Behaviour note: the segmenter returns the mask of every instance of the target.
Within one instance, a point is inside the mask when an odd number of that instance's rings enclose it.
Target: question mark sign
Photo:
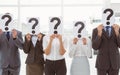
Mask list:
[[[57,28],[60,24],[61,22],[59,18],[57,17],[53,17],[50,22],[52,22],[56,20],[57,22],[54,27],[54,31],[55,29],[54,34],[55,34],[59,33],[57,32]]]
[[[8,18],[8,19],[5,24],[5,26],[9,26],[8,25],[11,21],[12,19],[10,15],[8,14],[6,14],[2,16],[2,19]],[[5,27],[6,32],[8,30],[10,29],[7,27]]]
[[[35,22],[32,27],[32,29],[35,29],[36,25],[37,27],[38,21],[36,18],[31,18],[29,21],[30,24],[32,21],[36,21]],[[33,30],[32,33],[35,34],[35,30]]]
[[[103,13],[106,14],[107,12],[111,12],[110,13],[107,18],[107,20],[110,20],[110,18],[114,13],[112,9],[108,8],[109,9],[105,9]],[[108,25],[111,23],[109,21],[105,23]]]
[[[78,31],[78,38],[82,37],[81,36],[81,34],[80,34],[84,27],[84,23],[80,21],[76,23],[75,22],[75,26],[81,25],[81,26]]]

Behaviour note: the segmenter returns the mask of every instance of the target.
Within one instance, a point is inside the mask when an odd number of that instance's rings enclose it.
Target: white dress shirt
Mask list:
[[[34,46],[35,47],[38,37],[33,35],[32,38],[32,42]]]
[[[70,40],[69,51],[70,49],[69,54],[70,57],[83,56],[91,57],[92,55],[92,49],[91,40],[89,38],[85,38],[87,39],[87,44],[85,45],[83,45],[82,39],[79,39],[77,43],[78,44],[73,44],[73,40],[74,39]]]
[[[64,59],[64,56],[59,54],[61,53],[59,52],[60,50],[60,43],[58,38],[54,38],[56,39],[53,39],[51,49],[51,51],[49,55],[46,55],[46,59],[53,60],[59,60]],[[50,36],[44,36],[43,41],[43,49],[45,50],[48,45],[50,40]],[[63,44],[66,51],[67,45],[67,40],[66,42],[65,38],[62,37]]]

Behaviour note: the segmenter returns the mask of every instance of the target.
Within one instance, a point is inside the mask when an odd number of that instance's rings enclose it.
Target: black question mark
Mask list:
[[[12,19],[10,15],[8,14],[6,14],[2,16],[2,19],[8,18],[8,19],[5,24],[5,26],[9,26],[8,25],[11,21]],[[7,27],[5,27],[6,32],[8,30],[10,29]]]
[[[112,9],[108,8],[109,9],[105,9],[103,13],[107,14],[105,13],[109,12],[110,12],[110,13],[107,18],[107,20],[110,20],[110,18],[114,13]],[[105,23],[108,25],[111,23],[109,21]]]
[[[36,21],[35,22],[32,27],[32,29],[36,29],[34,28],[36,27],[38,23],[38,19],[34,18],[31,18],[29,21],[30,24],[32,21]],[[35,34],[35,30],[33,30],[32,33]]]
[[[54,33],[55,34],[59,33],[57,31],[57,27],[60,25],[61,21],[58,17],[54,17],[49,21],[52,22],[56,20],[57,22],[54,27],[55,30]]]
[[[78,31],[78,38],[82,37],[81,36],[80,34],[84,27],[84,23],[80,21],[78,22],[77,23],[76,21],[75,26],[81,25],[81,26]]]

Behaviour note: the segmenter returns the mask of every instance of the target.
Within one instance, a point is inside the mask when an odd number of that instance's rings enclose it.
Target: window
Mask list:
[[[103,4],[103,0],[64,0],[64,4],[75,4],[73,5],[79,4],[83,5],[84,4]]]
[[[38,17],[39,19],[40,31],[44,33],[48,33],[49,29],[49,18],[52,17],[59,17],[61,16],[63,20],[63,25],[64,35],[68,36],[66,37],[71,37],[73,33],[73,27],[75,22],[78,21],[83,21],[87,22],[85,24],[89,35],[91,36],[93,28],[97,27],[101,22],[102,14],[102,8],[104,4],[105,1],[103,0],[0,0],[0,16],[1,18],[1,14],[10,13],[12,14],[15,21],[14,22],[14,27],[19,30],[23,32],[23,35],[25,35],[29,30],[27,26],[28,26],[28,18],[34,17]],[[21,61],[22,65],[21,66],[21,70],[20,75],[25,75],[26,71],[25,64],[26,56],[21,49]],[[67,68],[67,75],[71,75],[69,74],[70,69],[70,65],[71,59],[69,58],[67,52],[65,56],[67,59],[66,58]],[[96,71],[94,67],[95,66],[91,66],[91,75],[96,75]],[[120,3],[120,1],[118,0],[111,0],[111,3]],[[93,61],[95,65],[95,61],[93,58],[91,61],[90,59],[90,64],[94,65],[93,64]]]
[[[74,7],[70,6],[72,7],[65,7],[64,10],[64,30],[66,30],[66,33],[71,33],[72,28],[73,30],[74,22],[79,21],[86,21],[86,24],[85,22],[87,30],[91,36],[92,32],[92,29],[96,27],[97,26],[99,25],[96,25],[92,24],[93,22],[91,24],[91,18],[93,18],[97,19],[97,18],[101,19],[102,18],[101,14],[102,16],[101,10],[102,12],[102,7],[100,6],[92,7],[94,6],[88,6],[78,7]]]
[[[0,0],[0,5],[17,5],[18,4],[18,0]]]
[[[21,10],[21,23],[24,22],[22,26],[23,28],[22,27],[23,32],[28,32],[26,30],[28,29],[26,28],[30,26],[25,27],[27,26],[24,26],[25,22],[27,25],[27,18],[30,17],[38,17],[41,19],[39,20],[40,26],[40,31],[46,33],[48,33],[49,29],[49,19],[50,17],[59,16],[57,17],[61,16],[61,7],[57,6],[59,7],[22,7]],[[34,14],[33,12],[34,10]]]
[[[120,0],[111,0],[111,3],[120,3]]]
[[[57,5],[61,5],[61,0],[22,0],[20,1],[22,5],[54,5],[52,4]]]

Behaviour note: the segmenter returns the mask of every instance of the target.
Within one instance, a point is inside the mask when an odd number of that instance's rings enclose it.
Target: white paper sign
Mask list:
[[[4,30],[5,27],[3,26],[5,26],[2,19],[1,18],[3,15],[4,14],[0,14],[0,25],[0,29]]]
[[[103,9],[102,18],[102,22],[104,26],[112,26],[115,22],[115,16],[114,11],[110,8],[105,8]]]
[[[86,30],[86,26],[84,21],[78,21],[74,22],[73,32],[74,36],[74,37],[78,38],[87,37],[88,35],[87,31]]]
[[[34,35],[38,35],[36,34],[40,33],[40,27],[39,18],[37,17],[33,18],[27,18],[27,23],[22,23],[23,33],[25,34],[29,33]]]
[[[53,34],[57,32],[57,34],[62,34],[62,29],[63,27],[62,22],[62,18],[60,17],[50,17],[49,20],[49,34]]]
[[[11,31],[13,29],[17,29],[17,24],[18,24],[17,20],[13,20],[13,15],[9,13],[10,14],[6,13],[8,14],[4,14],[0,15],[0,25],[1,23],[0,27],[3,31]],[[6,15],[6,16],[5,17],[5,15]],[[8,30],[6,30],[6,29],[7,29]]]

